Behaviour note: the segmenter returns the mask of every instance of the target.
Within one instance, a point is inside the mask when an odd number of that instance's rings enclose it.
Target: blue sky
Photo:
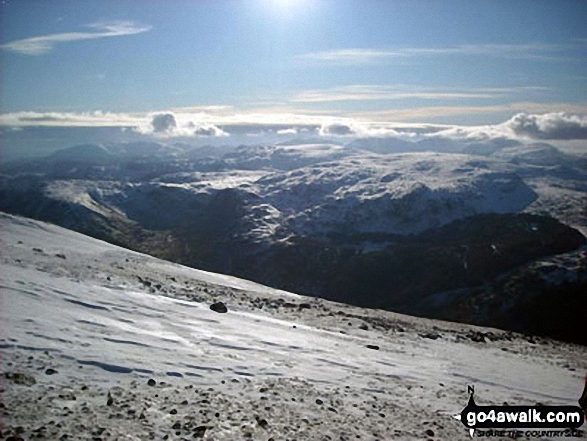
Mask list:
[[[587,1],[496,1],[270,0],[131,1],[87,0],[4,0],[0,6],[1,120],[7,126],[18,120],[17,112],[68,114],[59,123],[85,113],[85,124],[105,124],[107,120],[135,118],[155,112],[187,112],[209,122],[253,121],[257,119],[302,121],[304,116],[314,122],[323,117],[395,122],[462,124],[495,124],[523,111],[532,114],[556,112],[584,115],[587,111]],[[37,118],[50,124],[51,118]],[[94,112],[95,122],[86,113]]]

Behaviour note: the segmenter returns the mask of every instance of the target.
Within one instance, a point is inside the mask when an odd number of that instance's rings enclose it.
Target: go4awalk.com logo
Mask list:
[[[468,386],[469,401],[466,407],[455,418],[461,421],[466,428],[468,428],[471,436],[501,437],[505,436],[513,438],[524,437],[584,437],[584,431],[578,429],[584,424],[587,410],[587,377],[586,379],[585,388],[579,402],[580,406],[548,406],[544,405],[524,406],[496,406],[492,405],[482,406],[476,404],[474,397],[474,387]]]

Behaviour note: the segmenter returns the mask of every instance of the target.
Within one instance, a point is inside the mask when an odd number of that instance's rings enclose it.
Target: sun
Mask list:
[[[291,13],[295,10],[301,8],[307,0],[264,0],[268,7],[272,9],[273,11],[283,13]]]
[[[284,8],[292,7],[296,5],[297,4],[301,3],[301,0],[269,0],[272,4],[276,6],[280,6]]]

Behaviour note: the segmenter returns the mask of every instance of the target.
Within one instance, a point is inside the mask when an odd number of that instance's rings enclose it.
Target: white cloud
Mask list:
[[[135,131],[144,135],[151,135],[160,138],[189,137],[197,136],[205,137],[209,136],[212,137],[229,136],[229,134],[213,124],[201,123],[195,123],[190,118],[194,115],[188,114],[178,114],[170,112],[150,114],[150,120],[147,124],[144,117],[140,123],[134,127]]]
[[[315,129],[318,135],[329,137],[377,137],[396,136],[409,137],[436,136],[473,139],[504,138],[514,139],[573,140],[587,139],[587,106],[575,104],[514,103],[505,105],[483,106],[428,107],[348,114],[344,117],[329,115],[310,115],[294,112],[289,107],[280,113],[274,109],[255,109],[250,111],[181,113],[166,111],[143,113],[112,113],[96,111],[83,113],[61,112],[23,112],[0,114],[0,127],[114,127],[129,128],[141,134],[160,138],[183,137],[202,137],[243,136],[250,133],[274,132],[279,135],[292,134]],[[423,123],[431,118],[474,114],[500,115],[515,115],[506,121],[498,124],[467,126],[452,124]]]
[[[521,113],[515,116],[505,123],[515,134],[535,139],[556,140],[566,140],[587,139],[587,117],[562,113],[551,113],[539,115],[532,115]]]
[[[286,129],[278,130],[277,133],[279,135],[297,135],[298,132],[297,129],[293,128],[288,128],[290,129]]]
[[[163,133],[161,132],[167,133],[171,132],[177,128],[177,124],[174,115],[170,113],[163,114],[158,114],[153,116],[151,123],[153,131],[157,133]]]
[[[339,123],[323,124],[318,130],[318,135],[326,137],[377,137],[400,136],[399,132],[388,126],[378,124],[355,122],[351,122],[347,123]]]
[[[351,48],[343,49],[328,51],[314,52],[297,55],[296,58],[301,60],[348,64],[367,64],[395,57],[402,56],[401,52],[371,49]]]
[[[475,45],[461,45],[450,47],[422,48],[408,48],[401,50],[406,56],[429,55],[462,55],[491,56],[503,58],[531,59],[553,60],[557,58],[547,54],[549,53],[563,49],[564,47],[560,45],[544,44],[479,44]]]
[[[587,105],[568,103],[512,102],[513,103],[484,106],[480,105],[476,106],[427,106],[375,111],[352,112],[347,115],[350,117],[365,120],[395,122],[404,121],[429,121],[432,119],[475,115],[491,115],[525,113],[545,113],[562,112],[576,114],[587,114]]]
[[[446,47],[377,49],[363,48],[348,48],[299,54],[295,58],[302,61],[309,61],[332,64],[353,65],[371,64],[381,62],[398,61],[412,57],[423,56],[459,55],[474,56],[488,56],[504,58],[529,59],[548,61],[561,60],[552,54],[565,48],[565,46],[559,45],[537,44],[478,44],[476,45],[461,45]]]
[[[351,136],[356,134],[355,130],[351,126],[343,124],[330,124],[326,125],[320,126],[319,133],[320,136]]]
[[[41,112],[25,111],[5,114],[0,114],[0,126],[24,127],[27,126],[41,126],[48,127],[52,126],[63,127],[122,127],[137,126],[145,122],[145,114],[139,114],[115,113],[98,111],[74,113],[75,112]]]
[[[539,140],[582,140],[587,139],[587,116],[573,115],[560,112],[537,114],[518,113],[507,121],[501,124],[477,126],[455,126],[437,132],[428,136],[437,137],[461,138],[479,140],[501,138],[524,140],[524,139]]]
[[[201,136],[208,137],[206,136],[215,137],[226,136],[230,136],[229,134],[218,127],[213,125],[207,125],[203,126],[200,126],[192,133],[196,136]]]
[[[514,93],[518,89],[508,88],[503,88],[463,89],[459,90],[422,88],[415,87],[376,85],[351,85],[318,90],[308,90],[302,91],[292,97],[291,102],[298,102],[314,103],[325,102],[377,100],[422,99],[428,100],[441,99],[487,99],[499,97],[509,93]]]
[[[195,106],[172,108],[170,110],[176,113],[186,114],[207,115],[229,115],[235,113],[235,107],[230,105],[208,105],[206,106]]]
[[[152,26],[142,25],[129,21],[111,21],[109,22],[99,22],[87,25],[85,26],[96,30],[93,32],[75,32],[59,33],[33,37],[17,40],[0,45],[0,48],[26,55],[42,55],[52,50],[57,44],[78,41],[94,39],[132,35],[152,30]]]

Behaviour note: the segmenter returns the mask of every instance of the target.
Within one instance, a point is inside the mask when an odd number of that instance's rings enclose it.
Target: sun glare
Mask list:
[[[300,10],[306,2],[306,0],[264,0],[267,6],[272,12],[275,15],[286,17],[290,17],[296,10]]]

